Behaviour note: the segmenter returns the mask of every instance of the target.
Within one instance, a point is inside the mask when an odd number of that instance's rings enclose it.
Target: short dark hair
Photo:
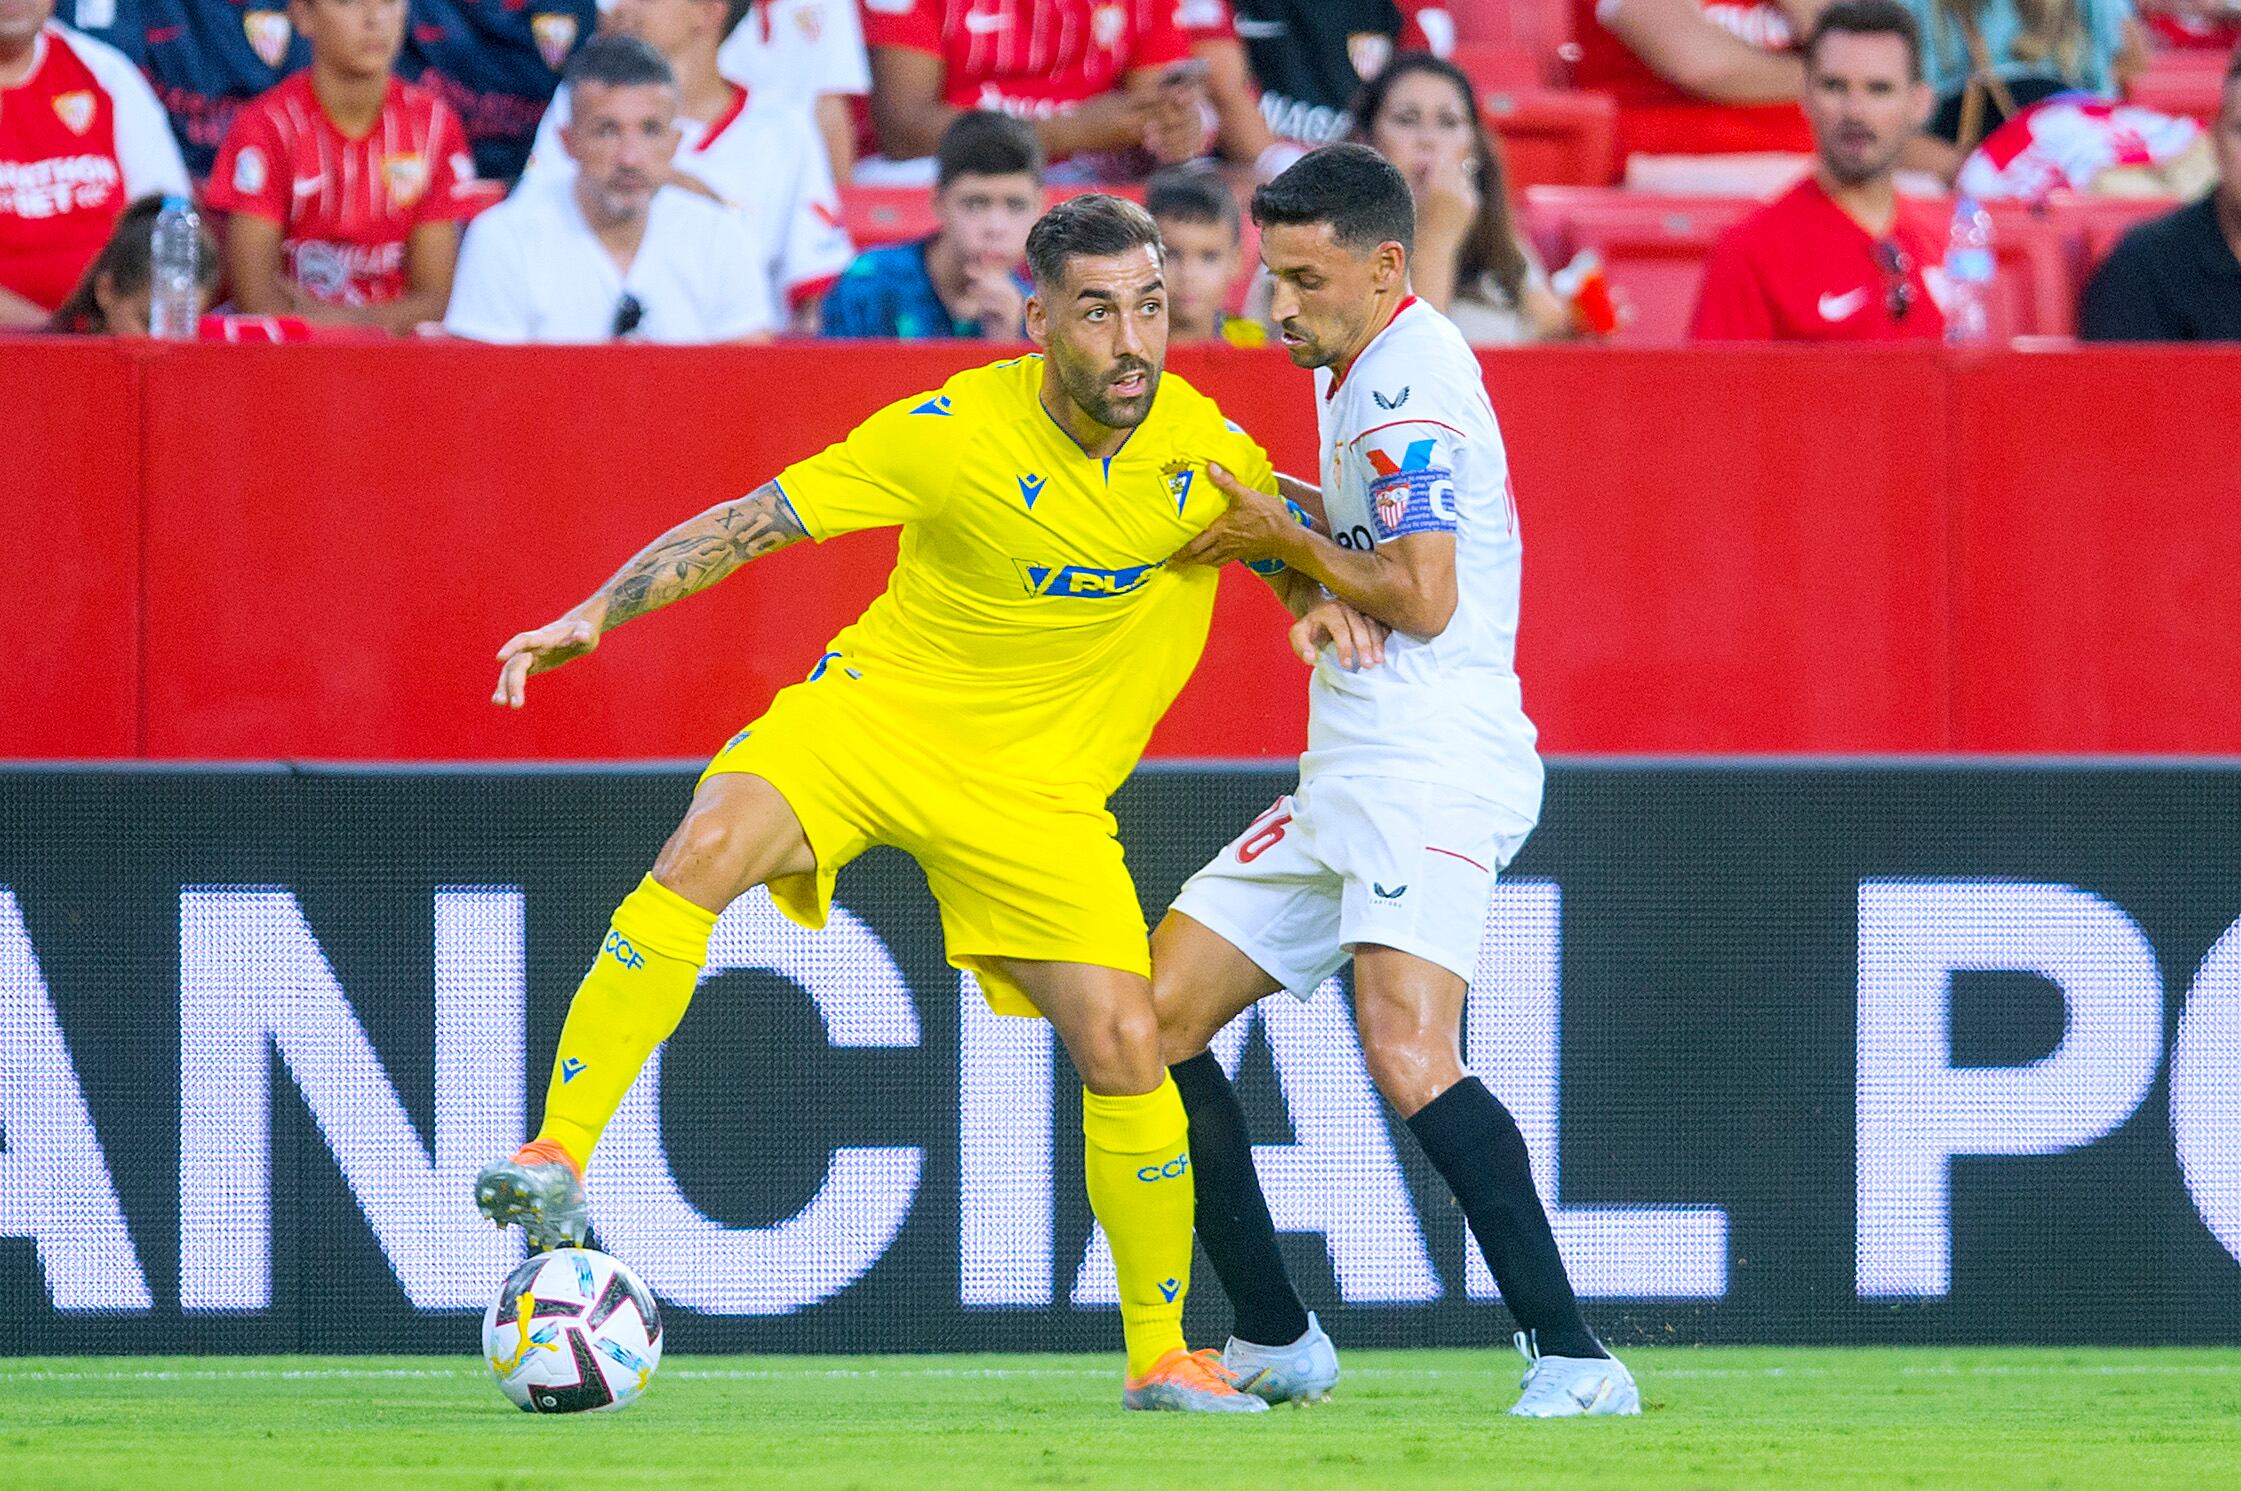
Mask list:
[[[1906,45],[1910,81],[1922,81],[1923,75],[1920,27],[1913,14],[1898,0],[1835,0],[1817,18],[1806,38],[1801,52],[1810,72],[1817,63],[1820,44],[1828,34],[1889,35],[1899,37]]]
[[[573,94],[578,84],[589,83],[613,87],[630,87],[654,85],[676,88],[676,79],[669,63],[658,50],[642,40],[614,33],[598,33],[585,43],[568,63],[562,81]]]
[[[1162,168],[1147,181],[1145,207],[1155,220],[1223,227],[1233,239],[1241,238],[1241,214],[1235,197],[1214,172],[1187,166]]]
[[[1031,229],[1025,246],[1029,271],[1038,289],[1059,284],[1068,261],[1074,257],[1111,255],[1149,246],[1164,260],[1164,247],[1154,220],[1143,207],[1124,199],[1100,193],[1088,193],[1064,200],[1045,213]]]
[[[981,110],[962,113],[946,127],[936,147],[937,188],[947,187],[956,177],[967,174],[989,176],[1026,173],[1041,185],[1045,159],[1039,142],[1028,123],[998,112]]]
[[[1391,240],[1413,252],[1414,203],[1406,180],[1392,164],[1368,146],[1349,142],[1314,149],[1253,193],[1252,218],[1259,227],[1329,225],[1338,244],[1360,254]]]

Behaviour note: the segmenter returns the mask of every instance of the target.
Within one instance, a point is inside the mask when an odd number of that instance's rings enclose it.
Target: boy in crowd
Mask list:
[[[1244,266],[1241,213],[1234,197],[1214,172],[1174,167],[1155,174],[1147,186],[1146,207],[1159,229],[1165,248],[1165,279],[1169,297],[1170,339],[1175,342],[1221,340],[1237,346],[1265,346],[1268,334],[1258,323],[1229,316],[1225,304]]]
[[[242,108],[219,151],[206,196],[211,208],[229,215],[224,251],[238,309],[251,314],[295,316],[319,324],[370,326],[400,333],[443,316],[449,298],[463,220],[478,206],[473,164],[459,119],[437,96],[394,75],[406,25],[406,0],[292,0],[290,20],[311,43],[312,65]]]
[[[938,176],[933,200],[939,228],[929,237],[860,254],[824,299],[821,330],[826,337],[1019,340],[1028,285],[1018,274],[1028,233],[1043,209],[1043,155],[1032,130],[1023,120],[980,110],[959,115],[944,132],[936,153]]]

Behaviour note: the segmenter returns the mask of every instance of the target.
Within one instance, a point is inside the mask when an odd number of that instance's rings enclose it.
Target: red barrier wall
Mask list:
[[[839,436],[878,403],[929,387],[981,349],[874,347],[499,349],[459,345],[139,348],[30,342],[0,351],[12,475],[0,500],[12,557],[0,652],[17,681],[0,716],[0,755],[225,758],[618,758],[703,756],[805,667],[882,583],[893,541],[875,534],[780,554],[705,596],[612,634],[597,656],[535,683],[526,712],[487,705],[497,644],[571,604],[658,529]],[[1938,351],[1532,349],[1484,359],[1512,455],[1529,556],[1520,670],[1547,749],[1559,752],[2241,751],[2231,554],[2241,551],[2241,352],[2137,349],[1951,361]],[[1227,578],[1208,659],[1153,743],[1164,756],[1287,756],[1304,735],[1304,670],[1285,652],[1274,602],[1241,573]],[[1173,359],[1294,471],[1314,467],[1310,384],[1277,354],[1193,349]]]

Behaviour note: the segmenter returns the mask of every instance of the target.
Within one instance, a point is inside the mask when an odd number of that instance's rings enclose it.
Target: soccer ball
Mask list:
[[[620,1409],[643,1393],[660,1360],[662,1329],[655,1301],[642,1283],[620,1261],[592,1249],[568,1248],[532,1256],[509,1276],[483,1318],[483,1354],[505,1395],[524,1412],[566,1413]]]

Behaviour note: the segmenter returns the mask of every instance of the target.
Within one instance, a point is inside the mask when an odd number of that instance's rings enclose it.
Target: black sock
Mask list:
[[[1187,1114],[1198,1235],[1233,1306],[1236,1337],[1258,1345],[1281,1346],[1297,1341],[1308,1329],[1307,1315],[1285,1272],[1270,1214],[1253,1165],[1251,1143],[1240,1102],[1210,1050],[1170,1068]]]
[[[1523,1137],[1510,1114],[1476,1077],[1465,1077],[1407,1121],[1426,1154],[1448,1183],[1478,1241],[1504,1301],[1521,1326],[1534,1333],[1539,1352],[1552,1356],[1597,1358],[1608,1356],[1584,1322],[1533,1181]]]

